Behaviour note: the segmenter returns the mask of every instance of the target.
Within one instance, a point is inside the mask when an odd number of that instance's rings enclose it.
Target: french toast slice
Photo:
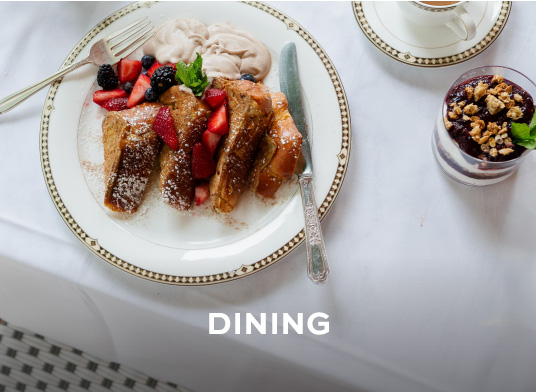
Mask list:
[[[230,81],[222,78],[214,78],[213,87],[226,91],[228,103],[229,121],[229,131],[219,151],[217,161],[216,172],[210,182],[210,194],[213,206],[217,211],[226,213],[232,211],[238,202],[240,196],[247,186],[250,173],[262,138],[269,124],[272,114],[272,102],[267,88],[261,84],[243,80]]]
[[[302,136],[296,127],[292,118],[288,110],[288,103],[284,94],[280,92],[271,94],[273,114],[270,127],[262,140],[260,149],[253,167],[250,181],[253,190],[260,195],[267,198],[273,198],[283,181],[290,179],[294,173],[300,153],[302,142]]]
[[[159,100],[163,104],[169,106],[174,125],[177,133],[179,144],[178,150],[172,150],[168,145],[164,145],[159,158],[161,170],[160,177],[160,188],[163,199],[166,203],[179,210],[185,210],[189,209],[194,198],[194,180],[192,174],[191,163],[193,146],[200,141],[208,119],[211,113],[210,108],[204,102],[197,98],[190,92],[180,90],[179,86],[173,86],[161,95]]]
[[[153,130],[152,125],[158,111],[162,105],[155,103],[146,103],[118,112],[112,111],[107,113],[102,124],[104,152],[105,188],[104,204],[113,211],[132,213],[136,211],[141,202],[143,193],[161,145],[160,139]]]

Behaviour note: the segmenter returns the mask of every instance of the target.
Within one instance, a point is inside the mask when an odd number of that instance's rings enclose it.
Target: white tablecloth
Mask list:
[[[220,285],[201,287],[178,287],[148,282],[120,271],[91,254],[69,231],[50,200],[41,172],[38,136],[45,89],[0,119],[0,318],[106,359],[137,368],[154,377],[176,383],[196,391],[334,391],[357,390],[384,391],[532,391],[536,389],[536,296],[535,233],[536,156],[529,156],[517,174],[498,185],[485,188],[465,187],[446,178],[434,161],[430,146],[432,127],[446,89],[464,71],[483,64],[508,65],[536,79],[535,3],[515,3],[507,26],[495,43],[480,56],[451,68],[423,69],[400,64],[379,52],[361,33],[348,2],[272,3],[307,29],[326,50],[341,76],[351,108],[353,141],[350,164],[342,191],[322,225],[333,272],[325,286],[315,286],[306,278],[303,246],[272,267],[246,278]],[[4,96],[56,71],[72,48],[94,25],[126,3],[0,2],[1,57],[0,96]],[[282,335],[208,335],[209,312],[236,313],[302,313],[306,316],[318,311],[329,314],[330,332],[319,337],[310,333]]]

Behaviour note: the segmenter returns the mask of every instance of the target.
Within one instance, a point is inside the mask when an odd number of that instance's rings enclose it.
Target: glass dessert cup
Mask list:
[[[432,147],[435,158],[443,172],[452,179],[465,185],[478,186],[491,185],[503,181],[515,172],[531,150],[526,150],[519,156],[513,159],[497,162],[483,160],[470,155],[461,149],[458,144],[449,134],[444,121],[448,111],[447,102],[450,92],[459,85],[473,78],[490,75],[500,75],[505,79],[518,85],[534,98],[536,94],[536,85],[524,75],[510,68],[498,66],[483,66],[466,72],[456,79],[447,92],[436,120],[432,137]]]

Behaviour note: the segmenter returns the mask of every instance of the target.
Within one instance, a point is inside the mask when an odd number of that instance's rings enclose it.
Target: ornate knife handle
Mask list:
[[[305,221],[306,247],[307,254],[308,274],[309,278],[315,283],[319,284],[324,283],[330,272],[319,219],[318,215],[318,211],[315,199],[313,185],[313,178],[309,176],[302,176],[299,180],[303,204]]]

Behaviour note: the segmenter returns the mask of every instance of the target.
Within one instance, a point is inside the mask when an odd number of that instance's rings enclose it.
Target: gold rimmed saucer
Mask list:
[[[466,41],[461,40],[446,26],[429,27],[417,25],[405,18],[399,10],[396,2],[353,2],[352,6],[357,22],[365,36],[383,53],[396,60],[406,64],[421,67],[443,67],[460,63],[478,55],[490,46],[501,33],[508,19],[512,5],[510,1],[492,1],[488,2],[469,2],[466,6],[468,12],[473,18],[477,27],[476,37],[472,40]]]

